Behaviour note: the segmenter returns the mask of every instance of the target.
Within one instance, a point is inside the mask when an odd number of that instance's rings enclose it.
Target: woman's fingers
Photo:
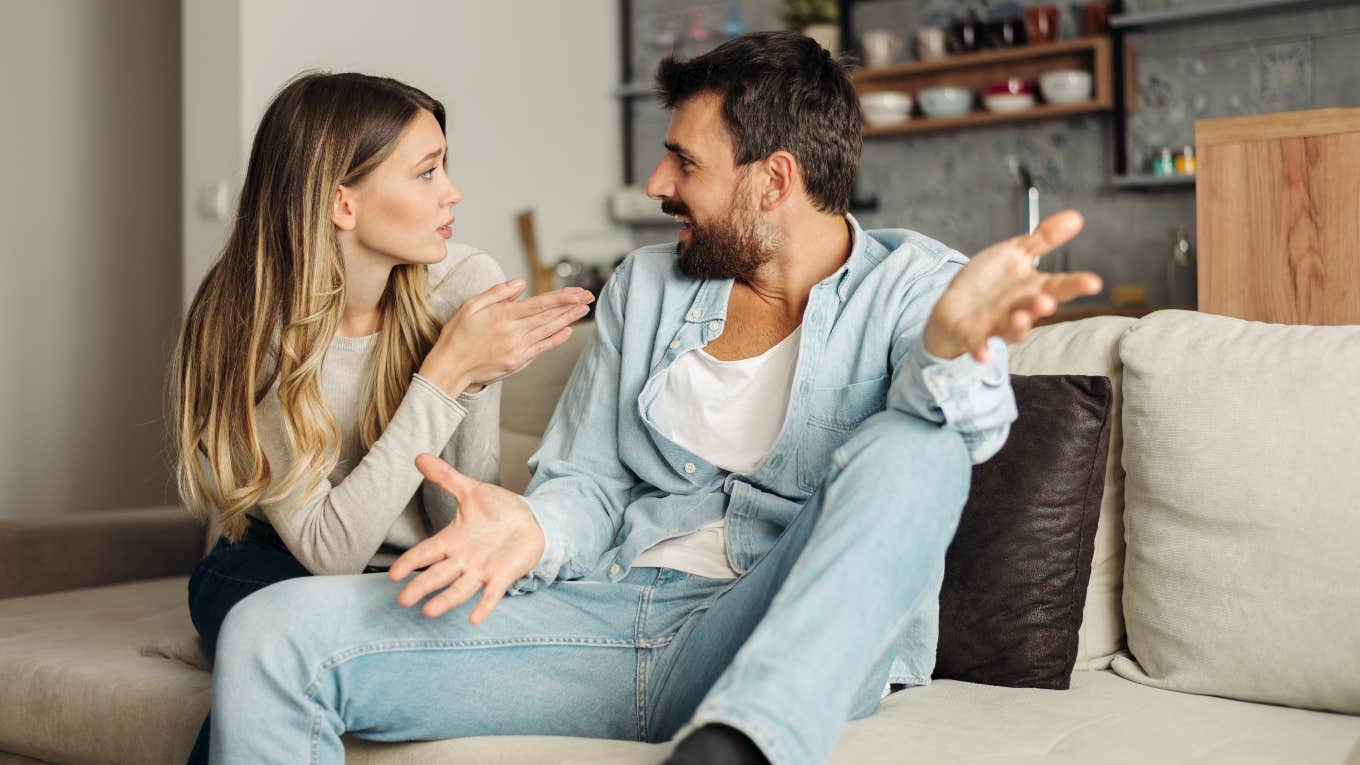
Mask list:
[[[530,318],[542,313],[566,306],[583,305],[594,301],[594,297],[589,291],[579,288],[564,288],[532,297],[509,305],[509,315],[512,320]]]
[[[524,291],[526,284],[523,279],[515,279],[495,285],[464,302],[464,307],[470,312],[475,313],[494,303],[512,300]]]
[[[562,328],[568,326],[589,314],[589,308],[584,303],[566,306],[543,313],[534,318],[524,320],[531,323],[525,334],[525,340],[530,346],[554,334]]]
[[[528,348],[526,352],[526,357],[531,361],[547,351],[559,346],[569,338],[572,332],[572,328],[568,326],[560,329],[553,334],[535,343]]]

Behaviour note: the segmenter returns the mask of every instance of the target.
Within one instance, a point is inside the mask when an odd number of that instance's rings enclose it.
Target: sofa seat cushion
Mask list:
[[[1075,671],[1070,691],[1012,689],[946,680],[889,696],[876,716],[849,724],[832,760],[836,763],[898,763],[910,752],[912,762],[1077,763],[1341,762],[1360,737],[1360,718],[1157,690],[1102,672]],[[180,577],[0,601],[0,763],[7,752],[59,763],[183,763],[210,700],[210,676],[185,661],[202,661],[192,650],[194,634],[184,603],[186,580]],[[390,744],[346,740],[347,761],[355,764],[488,763],[652,763],[660,760],[667,746],[621,741],[523,736]]]
[[[1360,717],[1308,711],[1158,690],[1125,680],[1108,671],[1073,672],[1071,691],[1005,688],[954,681],[936,681],[930,686],[910,688],[887,698],[875,716],[848,724],[830,761],[833,765],[892,764],[907,762],[923,765],[985,762],[994,765],[1033,763],[1130,763],[1195,764],[1222,763],[1342,763],[1360,738]],[[451,741],[391,744],[350,741],[346,760],[354,765],[430,765],[453,762],[535,765],[546,762],[639,765],[661,761],[669,746],[569,738],[531,737],[483,737]]]
[[[175,577],[26,597],[0,600],[0,749],[58,763],[135,763],[184,762],[210,703],[210,674],[168,655],[194,643],[196,635],[189,618],[186,600],[187,578]]]

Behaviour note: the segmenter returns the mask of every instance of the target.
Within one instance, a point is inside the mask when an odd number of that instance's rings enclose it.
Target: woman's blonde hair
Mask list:
[[[227,539],[238,540],[247,526],[246,511],[256,504],[289,496],[301,486],[308,495],[334,469],[339,457],[338,427],[322,398],[319,382],[322,360],[343,312],[345,286],[344,267],[332,219],[333,201],[340,185],[355,185],[388,156],[401,133],[421,111],[431,112],[445,130],[444,106],[421,91],[394,80],[358,74],[305,73],[288,82],[273,99],[257,129],[234,225],[225,248],[202,282],[190,306],[175,351],[168,385],[177,481],[181,500],[203,520],[215,512]],[[401,264],[394,267],[380,302],[381,325],[366,384],[370,403],[360,431],[365,449],[378,439],[400,403],[413,374],[434,343],[441,326],[426,302],[426,266]],[[284,430],[292,457],[289,472],[276,481],[258,440],[258,408],[276,380]]]

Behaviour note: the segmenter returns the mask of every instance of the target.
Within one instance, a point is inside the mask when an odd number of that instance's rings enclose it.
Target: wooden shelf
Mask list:
[[[1161,26],[1172,26],[1233,18],[1241,18],[1285,11],[1306,10],[1312,7],[1346,4],[1354,0],[1234,0],[1230,2],[1184,8],[1175,8],[1144,13],[1126,13],[1112,16],[1110,20],[1111,27],[1117,29],[1139,29]]]
[[[1190,187],[1195,186],[1195,174],[1183,174],[1164,176],[1160,176],[1149,174],[1131,174],[1129,175],[1116,175],[1111,180],[1112,187],[1120,189],[1148,189]]]
[[[996,113],[983,110],[976,110],[964,116],[949,118],[914,117],[903,124],[881,127],[865,127],[863,134],[865,138],[887,136],[911,133],[1003,123],[1009,123],[1046,118],[1061,117],[1108,110],[1111,105],[1094,101],[1075,104],[1039,104],[1032,108],[1021,112],[1007,113]]]
[[[854,78],[857,87],[883,80],[896,80],[902,78],[944,72],[953,72],[972,68],[985,67],[989,68],[998,63],[1020,62],[1070,56],[1075,53],[1088,53],[1102,47],[1108,52],[1109,40],[1102,36],[1093,36],[1042,44],[1026,45],[986,51],[951,55],[936,60],[911,62],[876,68],[862,68],[855,71]]]
[[[1045,72],[1060,69],[1077,69],[1091,72],[1093,79],[1093,99],[1077,104],[1039,104],[1028,110],[1003,114],[977,109],[967,115],[951,118],[932,118],[919,116],[899,125],[865,128],[864,137],[879,137],[937,130],[1017,122],[1098,112],[1113,108],[1113,73],[1110,39],[1100,36],[950,56],[932,61],[906,63],[887,67],[857,70],[854,75],[855,88],[861,94],[885,91],[908,92],[915,98],[921,89],[949,85],[979,93],[991,82],[1012,77],[1035,81]]]

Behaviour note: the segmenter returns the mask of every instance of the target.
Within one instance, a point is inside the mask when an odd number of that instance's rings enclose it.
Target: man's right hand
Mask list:
[[[455,519],[445,528],[407,551],[389,568],[389,579],[401,581],[417,569],[428,567],[407,584],[398,595],[398,603],[409,608],[431,593],[436,593],[421,609],[426,616],[436,618],[470,600],[481,589],[484,594],[469,616],[470,624],[481,624],[497,606],[509,587],[536,566],[545,549],[545,537],[523,497],[496,485],[469,478],[438,457],[423,453],[415,461],[421,473],[459,501]]]

